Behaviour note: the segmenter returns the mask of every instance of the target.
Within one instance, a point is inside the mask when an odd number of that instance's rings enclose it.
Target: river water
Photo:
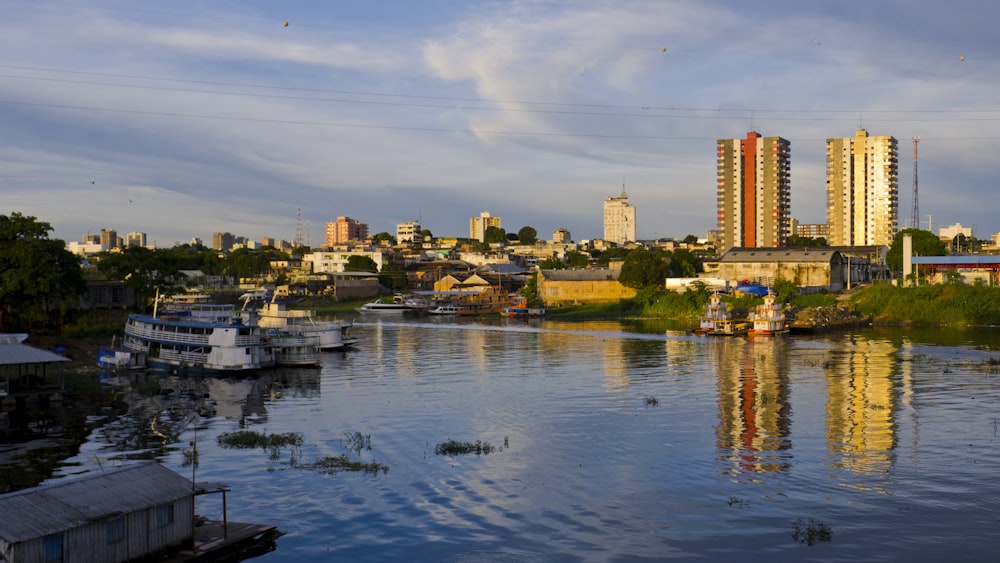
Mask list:
[[[76,456],[65,461],[59,475],[89,471],[127,457],[155,457],[184,475],[231,486],[227,500],[229,520],[273,524],[285,532],[275,550],[254,561],[631,561],[663,559],[721,561],[993,561],[1000,546],[1000,372],[1000,329],[959,332],[896,330],[748,339],[696,336],[648,323],[472,322],[363,318],[352,329],[361,342],[354,351],[325,354],[322,368],[277,370],[246,379],[162,379],[163,393],[143,396],[128,392],[130,415],[95,431]],[[301,445],[264,450],[223,447],[217,437],[238,430],[301,435]],[[434,450],[448,440],[482,445],[491,453],[442,455]],[[332,471],[314,462],[342,455],[375,471]],[[221,519],[221,500],[198,497],[198,513]],[[195,442],[199,461],[196,468],[184,464]]]

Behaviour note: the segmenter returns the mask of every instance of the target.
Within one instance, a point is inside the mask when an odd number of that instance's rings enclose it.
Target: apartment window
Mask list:
[[[112,544],[125,540],[125,519],[122,515],[107,522],[106,527],[107,544]]]
[[[169,503],[165,504],[157,505],[157,523],[159,527],[162,527],[170,525],[174,523],[174,503]]]

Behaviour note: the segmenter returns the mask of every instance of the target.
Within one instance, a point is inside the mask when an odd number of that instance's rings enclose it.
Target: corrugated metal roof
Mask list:
[[[21,335],[10,335],[4,334],[0,336],[0,365],[31,364],[62,362],[70,361],[68,358],[48,351],[32,347],[21,343],[23,339]]]
[[[812,247],[810,248],[731,248],[721,257],[720,262],[727,263],[740,262],[831,262],[835,256],[840,256],[838,251],[820,247]]]
[[[602,269],[566,269],[564,270],[542,270],[542,275],[545,280],[554,281],[617,281],[620,270]]]
[[[945,256],[912,256],[912,264],[931,265],[949,265],[964,264],[988,266],[995,266],[1000,265],[1000,256],[992,255],[949,255]]]
[[[172,501],[193,494],[191,482],[180,475],[156,462],[148,461],[125,467],[58,481],[31,489],[0,495],[0,537],[11,543],[23,541],[75,528],[118,514],[125,514]]]

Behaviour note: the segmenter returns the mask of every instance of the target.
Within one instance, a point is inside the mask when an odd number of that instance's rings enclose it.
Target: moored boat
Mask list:
[[[712,294],[703,314],[700,318],[699,326],[694,329],[694,332],[706,334],[716,330],[722,323],[731,320],[732,316],[728,309],[728,304],[722,302],[720,294],[716,292]]]
[[[124,348],[143,356],[147,368],[184,373],[215,374],[227,374],[252,371],[274,365],[273,348],[260,327],[245,323],[236,315],[232,305],[209,304],[184,307],[159,315],[136,314],[130,314],[125,324]]]
[[[383,302],[379,300],[367,303],[361,306],[358,311],[364,313],[417,313],[429,310],[432,306],[430,302],[425,300],[413,298],[405,298],[400,294],[396,294],[391,303]]]
[[[526,297],[522,296],[517,296],[514,301],[510,306],[504,308],[501,314],[507,317],[523,318],[532,317],[543,317],[546,313],[546,308],[536,308],[528,307],[528,302]]]
[[[773,292],[769,292],[764,297],[763,303],[755,308],[749,315],[749,321],[753,324],[747,333],[752,336],[772,336],[787,333],[789,330],[787,319],[783,305],[776,304],[775,300],[775,296]]]
[[[247,319],[265,329],[274,329],[286,333],[318,337],[320,350],[340,350],[355,344],[360,340],[350,337],[349,330],[354,325],[350,321],[332,320],[317,320],[315,311],[287,309],[287,304],[273,300],[262,304],[260,308],[250,312]]]
[[[447,303],[443,303],[427,311],[429,314],[438,315],[458,315],[460,310],[458,306],[453,304]]]

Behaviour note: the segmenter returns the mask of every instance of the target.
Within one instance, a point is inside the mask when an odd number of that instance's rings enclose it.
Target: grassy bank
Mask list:
[[[894,325],[963,327],[968,326],[1000,326],[1000,288],[976,286],[961,284],[943,284],[914,287],[896,287],[885,283],[867,287],[852,295],[849,301],[851,308],[872,320],[875,324]]]

